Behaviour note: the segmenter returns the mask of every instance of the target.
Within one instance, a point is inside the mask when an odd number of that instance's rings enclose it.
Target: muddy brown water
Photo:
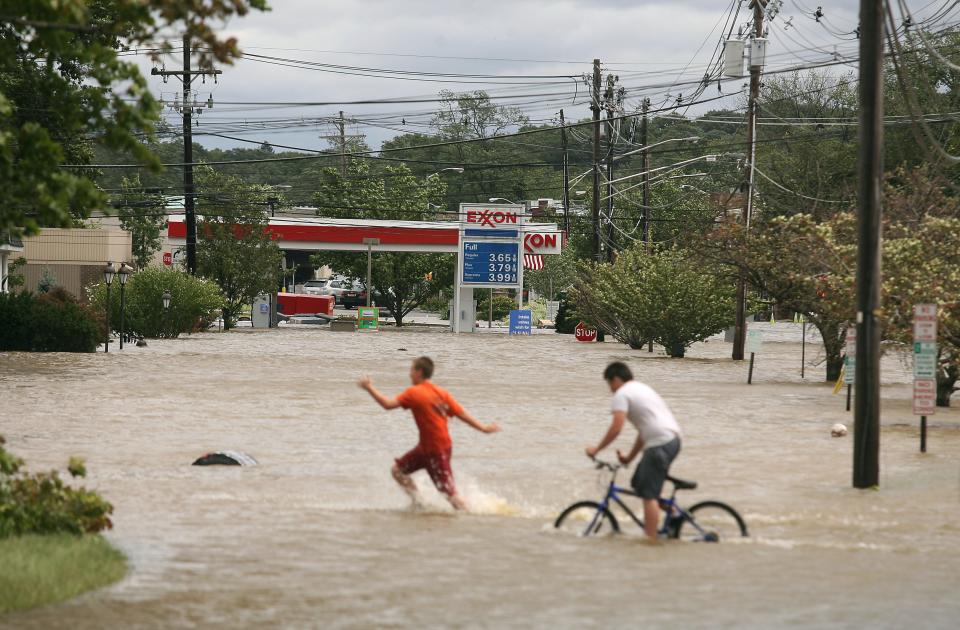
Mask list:
[[[684,627],[958,627],[960,573],[960,413],[951,410],[932,418],[928,454],[918,454],[917,420],[909,413],[909,371],[897,357],[886,357],[880,489],[862,492],[851,488],[852,438],[830,438],[833,422],[852,423],[841,396],[820,382],[823,368],[810,367],[801,381],[797,326],[772,327],[758,359],[754,385],[746,385],[746,364],[729,361],[729,345],[718,339],[696,345],[682,361],[613,344],[578,344],[568,336],[451,335],[439,332],[336,333],[310,328],[203,334],[103,355],[0,354],[0,433],[34,469],[63,465],[71,454],[87,458],[90,485],[116,504],[111,538],[131,559],[130,575],[113,586],[66,603],[0,618],[0,628],[231,627],[521,627],[680,624]],[[682,500],[722,499],[740,509],[753,535],[740,544],[646,544],[636,529],[610,539],[582,539],[552,531],[551,520],[567,503],[600,495],[600,479],[581,452],[605,431],[609,398],[599,373],[613,359],[626,359],[641,378],[662,392],[685,429],[684,447],[672,471],[701,483]],[[405,411],[382,412],[354,383],[365,372],[391,395],[405,386],[409,360],[426,353],[437,361],[436,379],[478,417],[502,424],[502,433],[490,436],[454,424],[454,472],[474,515],[452,515],[432,488],[424,492],[431,509],[414,514],[388,474],[391,461],[416,442],[414,425]],[[252,468],[189,466],[204,451],[245,450],[261,462]],[[618,445],[627,447],[634,435],[627,429]]]

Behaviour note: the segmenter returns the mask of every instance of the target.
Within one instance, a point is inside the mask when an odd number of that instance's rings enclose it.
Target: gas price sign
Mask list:
[[[463,241],[463,261],[462,278],[463,284],[491,286],[516,286],[519,282],[520,246],[519,242],[501,242]]]

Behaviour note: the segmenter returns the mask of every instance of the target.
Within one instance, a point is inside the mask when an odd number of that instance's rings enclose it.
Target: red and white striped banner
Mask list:
[[[524,254],[524,269],[537,270],[543,269],[544,263],[543,255],[539,254]]]

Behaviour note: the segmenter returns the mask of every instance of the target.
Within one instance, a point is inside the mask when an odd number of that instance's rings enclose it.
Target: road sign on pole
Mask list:
[[[913,414],[921,416],[921,452],[926,452],[926,426],[927,416],[934,414],[936,410],[937,388],[936,376],[938,351],[937,346],[937,304],[919,304],[914,307],[914,347]]]
[[[851,385],[855,383],[856,362],[856,340],[857,330],[856,326],[850,326],[847,330],[845,341],[844,378],[844,384]]]
[[[581,342],[595,342],[597,339],[597,330],[589,327],[582,321],[577,324],[575,328],[575,338]]]

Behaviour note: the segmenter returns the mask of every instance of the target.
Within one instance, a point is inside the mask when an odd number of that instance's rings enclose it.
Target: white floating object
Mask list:
[[[843,437],[847,435],[848,431],[847,427],[843,424],[837,423],[831,426],[831,437]]]

